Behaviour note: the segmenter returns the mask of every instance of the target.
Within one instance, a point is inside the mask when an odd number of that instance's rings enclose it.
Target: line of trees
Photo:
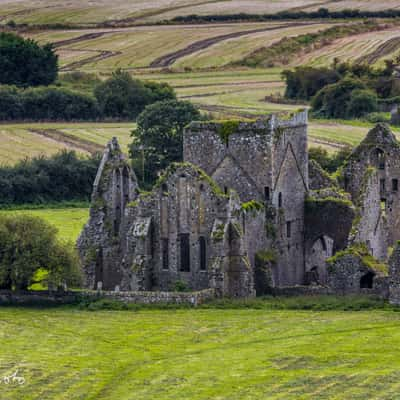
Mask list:
[[[109,79],[96,85],[92,95],[53,86],[21,88],[7,85],[0,86],[0,121],[20,121],[24,120],[35,121],[73,121],[118,120],[134,120],[146,106],[155,102],[176,98],[175,92],[167,83],[143,82],[133,78],[127,72],[116,71]]]
[[[378,18],[396,18],[400,17],[400,10],[396,9],[376,10],[375,11],[355,9],[348,9],[333,11],[326,8],[319,8],[318,10],[306,12],[304,11],[283,11],[273,14],[251,14],[245,13],[229,14],[199,15],[195,14],[184,16],[180,16],[174,17],[171,21],[175,23],[208,23],[249,21],[259,22],[275,20],[287,20],[322,19],[355,19]]]
[[[7,166],[0,168],[0,205],[8,205],[25,204],[29,203],[36,204],[66,201],[89,201],[92,190],[92,187],[100,160],[99,156],[88,157],[78,157],[75,152],[65,150],[49,158],[41,157],[37,157],[30,160],[24,160],[19,162],[13,166]]]

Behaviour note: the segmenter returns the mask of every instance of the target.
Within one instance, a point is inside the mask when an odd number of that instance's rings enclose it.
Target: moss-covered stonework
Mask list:
[[[388,266],[379,262],[369,253],[365,244],[355,244],[342,251],[339,252],[327,260],[328,268],[328,284],[334,292],[343,294],[354,293],[360,293],[366,290],[374,290],[375,293],[386,296],[385,292],[389,281],[388,276]]]
[[[310,248],[318,237],[327,236],[334,240],[334,244],[333,251],[335,252],[344,249],[348,243],[348,239],[356,213],[353,204],[346,197],[338,198],[331,196],[320,198],[314,196],[319,195],[312,192],[305,202],[305,233],[306,249]]]
[[[337,187],[338,185],[337,181],[330,176],[316,161],[311,159],[309,162],[309,189],[314,190],[322,189],[328,187]]]

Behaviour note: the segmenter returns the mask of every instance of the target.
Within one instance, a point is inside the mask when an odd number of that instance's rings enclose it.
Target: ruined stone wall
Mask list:
[[[363,178],[370,167],[376,168],[378,177],[376,183],[379,189],[382,206],[386,215],[388,223],[388,240],[390,245],[400,238],[400,146],[389,127],[383,124],[379,124],[373,129],[372,129],[358,147],[354,149],[348,161],[343,174],[343,183],[345,190],[351,193],[353,201],[358,205],[360,196],[363,192],[365,187]]]
[[[264,187],[272,188],[270,147],[271,139],[271,133],[268,121],[258,121],[253,123],[230,121],[223,123],[192,123],[184,133],[184,160],[198,166],[214,179],[224,190],[233,189],[238,193],[242,201],[254,199],[262,200],[264,196]]]
[[[195,169],[187,165],[171,167],[151,194],[139,196],[137,204],[133,205],[130,237],[132,243],[131,247],[138,248],[141,238],[146,237],[149,243],[147,255],[143,256],[140,251],[133,255],[128,254],[127,258],[132,258],[132,269],[136,272],[151,269],[151,277],[145,280],[146,284],[142,287],[134,285],[138,277],[133,277],[132,288],[144,290],[173,290],[176,284],[182,283],[191,290],[197,290],[209,287],[209,282],[207,268],[211,255],[211,233],[215,219],[219,217],[226,218],[228,198],[215,186],[211,186],[206,178]],[[145,218],[151,220],[150,227],[140,235],[140,226]],[[143,259],[147,260],[144,264],[139,262]]]
[[[389,300],[391,304],[400,305],[400,248],[399,243],[397,243],[390,258],[389,263]]]
[[[335,293],[340,294],[365,293],[374,293],[383,297],[387,296],[389,280],[387,266],[379,263],[368,253],[368,249],[363,245],[357,244],[346,249],[328,260],[328,285]]]
[[[352,230],[352,234],[350,238],[350,242],[365,243],[371,254],[381,261],[387,260],[387,250],[389,244],[387,238],[388,229],[386,220],[385,211],[381,209],[381,199],[379,187],[379,176],[378,171],[374,168],[369,168],[366,172],[363,178],[363,188],[362,192],[358,198],[358,205],[357,216]]]
[[[277,237],[276,244],[278,251],[278,269],[279,273],[278,286],[288,286],[303,283],[305,262],[304,257],[304,203],[307,191],[307,188],[295,157],[290,147],[288,147],[285,158],[282,163],[277,181],[275,185],[272,203],[276,210]]]
[[[123,252],[120,239],[125,235],[124,223],[127,204],[137,198],[138,188],[136,178],[128,163],[123,155],[115,137],[107,146],[102,158],[94,184],[89,220],[79,237],[77,245],[85,270],[86,286],[95,289],[99,286],[104,289],[112,290],[121,283],[123,272],[121,268],[121,256]]]
[[[281,119],[273,114],[266,119],[250,123],[244,122],[229,121],[220,123],[192,123],[184,132],[184,160],[200,167],[208,174],[223,188],[232,188],[238,193],[242,201],[248,201],[254,199],[262,201],[273,196],[274,185],[279,175],[282,164],[286,155],[289,146],[296,155],[298,167],[307,187],[308,173],[307,128],[307,111],[298,114],[288,119]]]
[[[322,189],[324,190],[311,191],[305,203],[305,233],[304,237],[305,243],[306,271],[306,283],[315,285],[316,281],[320,284],[326,284],[327,280],[327,273],[325,260],[337,252],[347,247],[349,237],[355,216],[355,210],[352,204],[346,196],[333,189]]]
[[[331,187],[337,187],[337,182],[329,176],[329,174],[325,171],[323,169],[316,161],[311,159],[309,162],[309,190],[316,190]]]
[[[291,153],[294,158],[300,174],[304,182],[305,187],[308,188],[308,133],[307,135],[308,117],[306,110],[293,115],[290,119],[282,119],[277,115],[273,115],[270,120],[272,135],[272,153],[273,161],[272,161],[274,185],[275,187],[281,173],[281,169],[288,154]]]

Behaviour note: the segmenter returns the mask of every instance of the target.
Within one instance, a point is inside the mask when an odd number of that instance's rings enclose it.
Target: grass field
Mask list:
[[[211,399],[226,400],[282,399],[391,400],[399,398],[400,358],[400,314],[392,311],[376,311],[347,312],[279,311],[248,309],[224,310],[213,309],[205,310],[93,312],[70,309],[47,309],[1,308],[0,313],[0,376],[8,375],[18,370],[18,375],[25,378],[26,383],[21,386],[0,384],[0,396],[2,400],[78,400],[103,399],[115,400],[180,399],[207,400]]]
[[[21,214],[34,216],[42,218],[49,223],[58,229],[58,236],[61,240],[75,243],[84,225],[87,221],[89,216],[89,208],[62,208],[60,209],[55,209],[11,210],[0,210],[0,215],[19,215]]]

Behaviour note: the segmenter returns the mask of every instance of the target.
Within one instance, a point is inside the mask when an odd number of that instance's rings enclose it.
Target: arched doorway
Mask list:
[[[365,274],[361,276],[360,281],[360,288],[363,289],[372,289],[373,287],[373,282],[375,275],[375,273],[371,271],[370,271]]]

